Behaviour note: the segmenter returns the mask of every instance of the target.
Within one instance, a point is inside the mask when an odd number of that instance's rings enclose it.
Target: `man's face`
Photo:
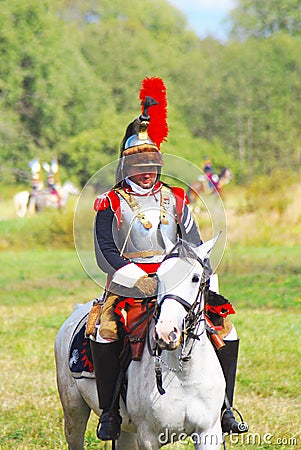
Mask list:
[[[148,189],[152,187],[154,184],[156,180],[157,176],[157,167],[155,166],[142,166],[138,167],[130,167],[129,170],[129,177],[133,182],[139,186],[144,189]]]

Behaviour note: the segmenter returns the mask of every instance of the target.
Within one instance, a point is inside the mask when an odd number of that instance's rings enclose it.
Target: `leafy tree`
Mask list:
[[[296,0],[237,0],[238,6],[231,11],[230,16],[232,24],[232,36],[244,39],[251,37],[258,38],[266,38],[280,32],[285,32],[291,35],[300,35],[301,31],[300,11],[301,5],[300,1]]]
[[[9,2],[3,1],[1,18],[0,49],[3,59],[0,69],[0,76],[3,100],[1,106],[2,110],[13,109],[17,115],[22,134],[28,138],[23,141],[22,154],[30,159],[33,151],[43,150],[54,148],[63,136],[76,134],[97,121],[97,102],[104,103],[106,98],[104,85],[97,78],[80,51],[80,47],[76,40],[68,39],[73,27],[68,28],[56,16],[49,1],[24,0],[21,4],[15,0]]]
[[[68,176],[76,176],[82,184],[102,166],[117,158],[120,141],[127,125],[140,111],[138,95],[141,80],[146,76],[161,76],[168,88],[170,136],[162,151],[185,157],[201,167],[205,156],[211,156],[216,167],[223,165],[231,166],[242,178],[244,174],[268,173],[281,164],[287,167],[296,167],[300,157],[301,140],[299,125],[301,92],[300,41],[298,34],[297,3],[292,0],[253,1],[241,0],[233,13],[233,30],[237,29],[236,39],[223,44],[211,38],[200,40],[189,30],[184,16],[164,0],[81,0],[1,0],[0,21],[0,167],[11,169],[12,173],[28,170],[28,161],[35,156],[48,161],[56,154]],[[270,36],[270,39],[245,39],[251,36],[257,38]]]

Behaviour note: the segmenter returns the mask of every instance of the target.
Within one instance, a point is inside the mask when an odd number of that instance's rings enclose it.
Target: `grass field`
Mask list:
[[[301,377],[300,373],[301,311],[301,225],[300,206],[301,184],[288,190],[280,186],[280,180],[271,179],[252,184],[248,189],[235,186],[228,188],[224,203],[227,216],[227,243],[225,253],[218,269],[220,277],[220,290],[233,304],[237,312],[232,318],[241,337],[235,401],[235,405],[242,413],[250,428],[249,434],[227,440],[227,448],[233,450],[249,449],[288,450],[301,449]],[[1,347],[2,373],[0,386],[1,404],[0,429],[0,450],[67,450],[63,430],[63,416],[56,386],[53,346],[56,333],[77,303],[87,302],[99,295],[100,288],[90,280],[80,264],[73,246],[73,210],[77,199],[73,199],[66,214],[47,212],[35,217],[16,219],[12,203],[13,189],[8,191],[1,188],[0,213],[0,242],[1,270],[0,281]],[[96,417],[92,414],[86,434],[86,449],[105,449],[111,446],[100,443],[95,437]],[[193,450],[192,444],[187,441],[165,449]],[[212,231],[202,216],[199,228],[206,234]]]
[[[300,318],[301,308],[300,285],[300,246],[278,248],[235,247],[225,253],[219,272],[221,292],[231,300],[237,312],[233,319],[241,339],[241,343],[235,402],[250,427],[250,434],[229,439],[227,448],[232,450],[249,449],[301,449],[300,336]],[[77,303],[89,301],[99,294],[99,288],[89,279],[79,263],[74,250],[37,250],[7,251],[1,253],[0,301],[2,356],[0,439],[0,450],[67,449],[63,432],[63,416],[56,387],[53,345],[57,331]],[[94,437],[97,418],[92,415],[86,435],[86,449],[109,449]],[[187,442],[171,447],[177,449],[192,449],[192,445]]]

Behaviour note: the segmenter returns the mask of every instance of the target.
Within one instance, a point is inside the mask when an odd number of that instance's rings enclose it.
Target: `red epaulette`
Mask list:
[[[183,188],[179,187],[173,187],[175,186],[171,187],[172,192],[175,197],[176,203],[176,210],[178,218],[178,221],[181,222],[183,216],[185,204],[189,204],[189,200]]]
[[[97,212],[105,210],[110,207],[111,209],[114,213],[117,220],[118,229],[120,229],[121,221],[121,216],[120,199],[117,193],[113,190],[111,190],[99,196],[95,199],[94,206],[94,210]]]

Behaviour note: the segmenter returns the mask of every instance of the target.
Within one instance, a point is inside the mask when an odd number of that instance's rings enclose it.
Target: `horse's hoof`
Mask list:
[[[102,414],[99,421],[97,429],[97,437],[101,440],[105,441],[110,440],[116,440],[119,438],[121,430],[120,427],[122,421],[121,417],[117,411],[109,411]]]

